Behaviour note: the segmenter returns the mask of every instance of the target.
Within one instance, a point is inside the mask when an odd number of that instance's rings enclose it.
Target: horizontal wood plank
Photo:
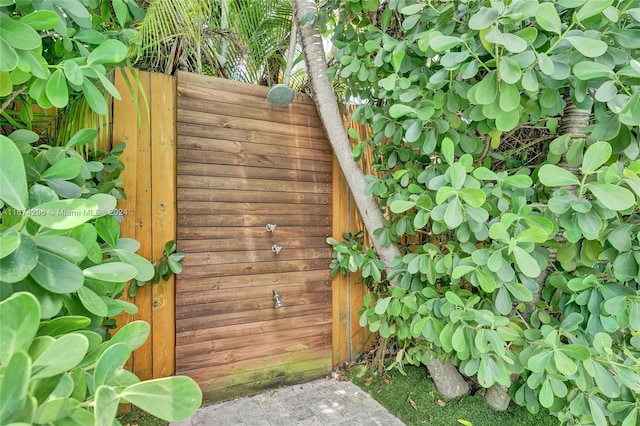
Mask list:
[[[295,193],[268,191],[252,192],[250,195],[243,192],[232,190],[220,190],[212,191],[208,189],[196,188],[178,188],[178,207],[184,202],[195,201],[228,202],[232,203],[236,202],[269,203],[329,205],[331,204],[331,198],[330,194],[318,193]]]
[[[328,273],[309,272],[301,273],[277,274],[282,276],[281,278],[291,275],[293,276],[285,281],[260,283],[259,281],[242,279],[245,277],[236,277],[236,280],[230,282],[232,286],[221,288],[219,286],[213,286],[196,291],[185,291],[185,287],[190,283],[185,283],[179,293],[179,300],[176,305],[190,306],[191,305],[224,302],[243,299],[268,298],[272,298],[272,291],[277,290],[280,295],[295,293],[299,293],[324,292],[331,291],[331,281]],[[308,276],[300,278],[300,274],[306,274]],[[238,285],[244,282],[243,286]]]
[[[205,303],[194,305],[176,307],[176,317],[181,319],[184,318],[192,318],[207,315],[212,315],[233,312],[251,312],[263,309],[269,309],[274,310],[274,302],[270,294],[268,297],[249,299],[243,299],[212,303]],[[311,292],[309,293],[282,293],[280,299],[286,309],[287,307],[311,304],[324,303],[329,307],[331,300],[331,296],[330,292]],[[278,313],[282,315],[287,315],[287,311],[282,307]]]
[[[259,145],[265,145],[275,147],[286,147],[297,150],[310,149],[326,152],[332,152],[332,148],[326,139],[316,139],[305,137],[301,135],[294,137],[283,137],[282,135],[248,130],[244,129],[233,129],[214,125],[210,123],[207,125],[196,124],[185,122],[181,122],[177,124],[179,138],[178,143],[187,138],[197,138],[217,140]]]
[[[258,238],[242,238],[220,239],[207,239],[181,240],[179,247],[180,251],[192,253],[196,253],[249,250],[262,250],[276,243],[283,247],[300,249],[303,248],[329,248],[328,244],[320,238],[315,237],[286,237],[282,234],[277,235],[261,236]]]
[[[332,213],[331,205],[322,205],[306,204],[290,205],[286,203],[263,203],[241,202],[240,203],[228,202],[192,201],[181,201],[177,208],[178,214],[226,214],[237,215],[238,213],[245,214],[268,215],[286,215],[299,214],[303,211],[305,215],[314,216],[330,216]],[[247,194],[247,199],[251,199],[250,194]]]
[[[280,332],[298,327],[300,324],[301,317],[285,317],[280,319],[222,326],[177,333],[176,337],[178,344],[189,344],[213,340],[246,336],[252,336],[270,332]],[[304,323],[306,327],[312,327],[329,324],[331,323],[331,316],[325,313],[304,316]]]
[[[299,259],[304,260],[326,259],[329,263],[331,259],[331,248],[294,248],[282,246],[279,255],[272,251],[272,246],[267,241],[261,250],[249,250],[222,252],[210,252],[200,253],[186,252],[185,260],[183,262],[184,267],[195,265],[214,265],[244,263],[277,262],[295,260]]]
[[[291,351],[269,352],[263,352],[260,357],[255,359],[240,355],[238,356],[232,352],[227,352],[224,362],[219,362],[214,369],[209,367],[211,363],[204,367],[197,368],[182,372],[197,381],[201,381],[212,378],[235,374],[242,372],[253,371],[276,365],[287,364],[300,361],[325,357],[331,350],[330,346],[325,345]]]
[[[221,351],[245,349],[250,352],[255,351],[259,352],[261,346],[284,341],[293,341],[298,340],[303,344],[306,339],[321,336],[331,337],[331,324],[310,327],[296,328],[283,331],[264,333],[252,336],[244,336],[228,338],[190,344],[180,344],[177,348],[177,356],[186,357],[198,355],[209,355]]]
[[[260,191],[290,192],[319,193],[330,193],[331,188],[329,183],[303,182],[286,182],[277,180],[261,179],[229,178],[219,178],[204,176],[178,175],[177,180],[177,184],[179,188],[198,188],[203,189],[249,191],[247,192]]]
[[[177,325],[177,330],[181,332],[185,331],[202,329],[220,326],[249,323],[251,322],[277,319],[289,315],[297,317],[303,320],[302,317],[319,313],[331,314],[331,306],[327,306],[325,302],[303,306],[286,306],[281,309],[267,309],[250,312],[243,311],[239,312],[229,312],[221,314],[209,315],[204,315],[200,317],[178,319],[176,323]]]
[[[280,260],[276,262],[243,263],[239,264],[215,265],[191,265],[185,266],[179,277],[185,279],[198,277],[204,279],[212,277],[231,276],[240,276],[256,274],[277,273],[295,272],[298,271],[327,270],[330,262],[326,259],[311,260],[305,259],[303,260]]]
[[[310,182],[329,183],[332,175],[328,172],[320,172],[297,170],[289,170],[273,168],[268,169],[259,167],[239,167],[231,165],[226,165],[183,161],[178,163],[177,172],[181,175],[242,178],[253,179],[263,179],[283,181],[293,181]]]
[[[177,113],[177,121],[180,123],[190,123],[205,126],[219,127],[233,129],[239,129],[284,136],[285,137],[298,137],[314,139],[325,139],[326,135],[324,129],[320,128],[307,127],[281,123],[260,120],[249,118],[245,118],[230,116],[214,115],[204,112],[187,110],[178,108]]]
[[[283,114],[270,108],[262,108],[255,103],[255,98],[247,95],[230,94],[221,90],[211,89],[205,89],[198,87],[187,88],[181,87],[179,92],[182,96],[178,98],[178,108],[185,110],[196,111],[225,116],[250,117],[260,120],[316,128],[323,128],[322,123],[318,116],[306,114],[297,114],[295,109],[293,113]]]
[[[198,227],[205,226],[223,226],[227,225],[232,227],[247,226],[251,227],[256,226],[263,227],[270,223],[281,224],[282,227],[289,226],[328,226],[331,222],[331,216],[282,215],[253,215],[240,213],[236,215],[178,215],[178,226],[194,226]]]
[[[245,94],[253,96],[257,103],[262,103],[263,99],[266,106],[274,107],[266,100],[266,95],[269,89],[268,87],[264,86],[248,84],[228,79],[206,76],[198,74],[178,71],[178,88],[183,86],[187,87],[194,86],[206,88],[212,88],[225,91],[236,94]],[[294,103],[312,106],[315,105],[309,96],[303,94],[299,94],[294,98]],[[287,111],[289,110],[277,108],[278,111]],[[313,114],[317,115],[314,106]]]

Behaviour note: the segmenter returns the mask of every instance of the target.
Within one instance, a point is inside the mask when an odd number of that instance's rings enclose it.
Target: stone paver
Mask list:
[[[326,378],[270,391],[254,396],[236,399],[201,408],[188,420],[178,423],[171,423],[172,426],[286,426],[290,425],[309,426],[401,426],[405,424],[392,415],[369,395],[351,382]]]

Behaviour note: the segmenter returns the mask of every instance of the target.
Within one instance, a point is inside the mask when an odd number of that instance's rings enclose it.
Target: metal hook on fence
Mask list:
[[[276,255],[279,254],[282,249],[282,247],[276,244],[272,245],[271,249]]]

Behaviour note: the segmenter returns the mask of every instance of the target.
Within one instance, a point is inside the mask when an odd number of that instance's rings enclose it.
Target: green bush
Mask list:
[[[638,205],[640,194],[640,61],[640,2],[629,0],[615,1],[555,0],[386,2],[365,0],[326,2],[332,12],[320,17],[330,24],[336,49],[334,75],[347,87],[346,96],[362,100],[353,116],[372,130],[353,150],[357,160],[366,149],[373,154],[375,175],[369,177],[368,193],[377,197],[389,215],[385,227],[375,232],[384,244],[401,244],[404,256],[397,258],[387,279],[398,281],[394,288],[379,284],[385,270],[368,248],[329,239],[335,250],[334,270],[361,270],[365,281],[377,286],[373,297],[367,296],[360,323],[394,342],[397,349],[395,365],[428,363],[432,357],[448,360],[486,389],[498,384],[509,388],[512,399],[533,412],[545,406],[565,424],[635,425],[640,415],[640,217]]]

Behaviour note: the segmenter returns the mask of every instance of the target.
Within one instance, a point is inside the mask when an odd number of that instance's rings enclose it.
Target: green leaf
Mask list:
[[[119,226],[117,220],[112,216],[103,216],[96,219],[95,227],[99,236],[111,247],[116,248],[117,242],[121,235]]]
[[[589,409],[595,426],[608,426],[607,419],[598,402],[591,395],[588,399]]]
[[[618,116],[619,120],[624,124],[631,126],[640,126],[640,92],[635,92],[630,98],[626,106],[620,112]]]
[[[477,276],[478,283],[482,290],[487,293],[491,293],[495,291],[496,287],[496,283],[494,279],[485,272],[479,269],[475,271],[476,278]]]
[[[127,46],[118,40],[112,39],[108,39],[102,43],[95,49],[92,51],[87,59],[87,63],[90,65],[95,64],[118,64],[125,60],[127,56]]]
[[[31,371],[31,360],[25,351],[18,351],[13,354],[5,368],[1,377],[0,375],[0,424],[9,424],[16,414],[20,412],[26,400],[28,393],[28,386],[30,381]]]
[[[79,175],[82,168],[82,161],[76,158],[67,157],[56,163],[44,171],[41,176],[41,180],[50,179],[58,179],[69,180],[73,179]]]
[[[107,103],[104,96],[96,87],[92,82],[85,78],[82,85],[82,91],[84,95],[87,102],[93,111],[101,115],[106,115],[108,111]]]
[[[54,12],[50,10],[38,10],[23,16],[20,20],[21,23],[26,24],[30,26],[34,29],[38,31],[54,29],[60,20],[60,16]]]
[[[505,243],[509,241],[511,237],[504,224],[500,222],[495,222],[489,229],[489,236],[493,239]]]
[[[50,77],[47,82],[45,88],[45,92],[51,104],[57,108],[63,108],[68,104],[69,98],[68,87],[64,73],[62,69],[57,69]]]
[[[18,210],[23,211],[27,209],[28,203],[28,194],[26,174],[22,156],[18,148],[12,140],[4,136],[0,135],[0,199],[6,204]]]
[[[455,147],[453,142],[449,137],[444,138],[441,144],[441,153],[446,163],[450,165],[454,164]]]
[[[525,242],[542,243],[547,241],[549,237],[547,233],[542,228],[533,227],[524,230],[518,234],[515,238],[516,241],[521,242]]]
[[[564,345],[559,348],[560,351],[572,358],[583,361],[589,359],[591,356],[591,354],[588,347],[580,344],[567,344],[569,345]],[[582,318],[580,315],[580,322],[582,322]]]
[[[576,12],[576,18],[580,23],[586,19],[601,13],[612,5],[613,0],[599,0],[597,1],[586,1],[584,5]]]
[[[460,202],[456,197],[449,202],[444,214],[444,222],[450,229],[454,229],[461,225],[464,219],[463,214],[462,207]]]
[[[98,359],[94,372],[94,386],[100,386],[104,384],[114,375],[116,371],[122,368],[130,356],[132,352],[131,348],[125,343],[117,343],[106,350]]]
[[[591,58],[595,58],[603,55],[608,49],[608,45],[603,41],[581,36],[567,36],[565,39],[571,43],[575,49],[579,51],[583,56]]]
[[[460,38],[451,36],[440,35],[432,38],[430,42],[430,46],[435,52],[441,53],[461,44],[462,40]]]
[[[560,18],[554,4],[552,3],[543,3],[539,5],[539,6],[535,14],[536,21],[540,27],[547,31],[549,31],[557,34],[561,34],[562,30]]]
[[[7,365],[15,352],[22,351],[27,351],[31,345],[31,343],[37,332],[40,319],[40,307],[36,298],[32,294],[24,292],[19,292],[13,294],[6,299],[0,302],[0,338],[3,342],[0,346],[0,364]]]
[[[72,333],[61,336],[57,339],[40,354],[34,361],[32,369],[32,379],[45,378],[52,377],[75,368],[82,360],[87,352],[89,345],[88,339],[83,335],[76,333]]]
[[[0,37],[7,43],[15,49],[26,50],[32,50],[40,48],[42,45],[42,41],[40,35],[30,26],[23,22],[10,18],[4,12],[0,16]]]
[[[60,294],[65,294],[77,291],[84,284],[84,278],[80,268],[63,258],[47,251],[41,250],[39,254],[37,265],[31,272],[31,277],[43,288],[53,293]]]
[[[609,30],[609,34],[611,34],[616,42],[621,46],[628,49],[640,49],[640,30],[636,29],[630,29],[626,28],[624,29],[613,29]]]
[[[95,425],[113,425],[117,413],[120,399],[115,389],[109,386],[102,385],[97,388],[95,396]]]
[[[584,155],[581,168],[582,172],[586,174],[594,172],[608,161],[612,153],[612,149],[610,144],[606,142],[597,142],[590,146],[589,146]]]
[[[520,247],[516,246],[513,248],[513,252],[515,259],[516,263],[524,275],[530,278],[537,278],[541,274],[541,270],[536,260],[528,253]]]
[[[59,235],[43,235],[35,238],[34,241],[37,246],[51,253],[55,254],[68,260],[74,264],[78,264],[86,258],[87,252],[86,248],[78,241],[72,238]]]
[[[448,172],[451,185],[454,189],[459,190],[463,187],[466,177],[466,171],[464,167],[461,163],[457,162],[451,165],[448,169]]]
[[[545,380],[543,383],[538,396],[541,405],[546,408],[550,408],[553,404],[554,400],[554,395],[549,380]]]
[[[56,398],[48,400],[38,407],[33,416],[32,420],[34,424],[51,424],[68,416],[79,407],[80,402],[74,399],[68,398]]]
[[[458,193],[459,197],[468,205],[472,207],[481,207],[484,203],[486,199],[486,194],[481,189],[471,188],[462,188]]]
[[[186,419],[192,415],[200,406],[202,401],[202,393],[199,387],[191,378],[183,376],[170,377],[146,381],[129,386],[120,393],[121,398],[156,417],[160,418],[167,421],[181,421]]]
[[[389,206],[390,210],[394,213],[402,213],[414,207],[415,206],[415,202],[407,200],[394,200]]]
[[[19,247],[21,239],[19,233],[14,230],[10,230],[3,234],[5,235],[0,235],[0,260],[6,257],[15,251]]]
[[[91,322],[89,318],[81,316],[67,315],[55,318],[41,324],[37,334],[39,336],[50,336],[55,337],[64,334],[83,329],[89,326]]]
[[[85,286],[83,286],[77,290],[78,296],[83,306],[91,313],[98,316],[104,317],[108,316],[108,309],[107,305],[103,299],[99,296],[92,290]]]
[[[381,315],[385,313],[391,301],[391,297],[386,297],[381,299],[377,301],[374,308],[374,312],[379,315]]]
[[[127,6],[123,0],[111,0],[112,5],[116,15],[117,20],[121,27],[125,28],[125,24],[129,15],[129,11]]]
[[[499,11],[494,8],[481,7],[469,20],[468,25],[470,29],[475,30],[482,30],[488,27],[495,22],[499,15]]]
[[[127,263],[119,262],[111,262],[93,266],[92,266],[81,271],[86,277],[104,281],[118,283],[127,282],[132,279],[135,278],[138,273],[137,269],[134,266]]]
[[[152,279],[155,274],[155,270],[152,264],[146,259],[134,253],[124,250],[114,250],[108,253],[117,255],[121,261],[129,264],[135,267],[137,272],[135,279],[140,282],[146,282]]]
[[[612,69],[607,65],[591,61],[582,61],[574,65],[573,70],[573,74],[580,80],[588,81],[590,80],[607,77],[611,78],[614,74]]]
[[[66,60],[63,64],[63,68],[64,74],[67,80],[71,83],[77,86],[81,86],[84,79],[84,75],[79,65],[73,60]]]
[[[88,221],[95,217],[97,213],[97,204],[91,200],[85,199],[66,199],[45,203],[27,211],[29,217],[35,222],[41,225],[52,229],[61,230],[71,229]]]
[[[415,109],[407,105],[401,104],[392,104],[389,110],[389,113],[390,117],[395,118],[399,118],[409,114],[415,114]]]
[[[540,169],[538,173],[539,179],[542,184],[549,187],[579,185],[580,183],[579,179],[573,174],[567,170],[551,164],[545,164]]]
[[[635,198],[632,192],[625,188],[613,184],[601,183],[594,183],[587,183],[585,186],[596,198],[603,206],[611,210],[620,211],[631,208],[635,203]]]
[[[21,281],[30,273],[37,264],[39,251],[33,241],[27,235],[21,235],[19,246],[8,255],[0,259],[0,281],[7,283],[13,283]]]
[[[0,71],[8,72],[12,71],[17,67],[19,59],[17,54],[13,47],[8,43],[0,36]]]
[[[574,361],[569,358],[564,352],[557,350],[554,353],[554,362],[557,370],[567,377],[577,372],[577,366]]]
[[[504,132],[508,132],[516,128],[520,122],[520,113],[517,108],[511,111],[504,111],[499,114],[495,121],[496,127],[500,130]]]
[[[509,85],[515,84],[519,81],[522,75],[522,71],[520,67],[511,57],[506,56],[501,59],[499,65],[499,70],[501,79],[506,83],[511,84]]]

